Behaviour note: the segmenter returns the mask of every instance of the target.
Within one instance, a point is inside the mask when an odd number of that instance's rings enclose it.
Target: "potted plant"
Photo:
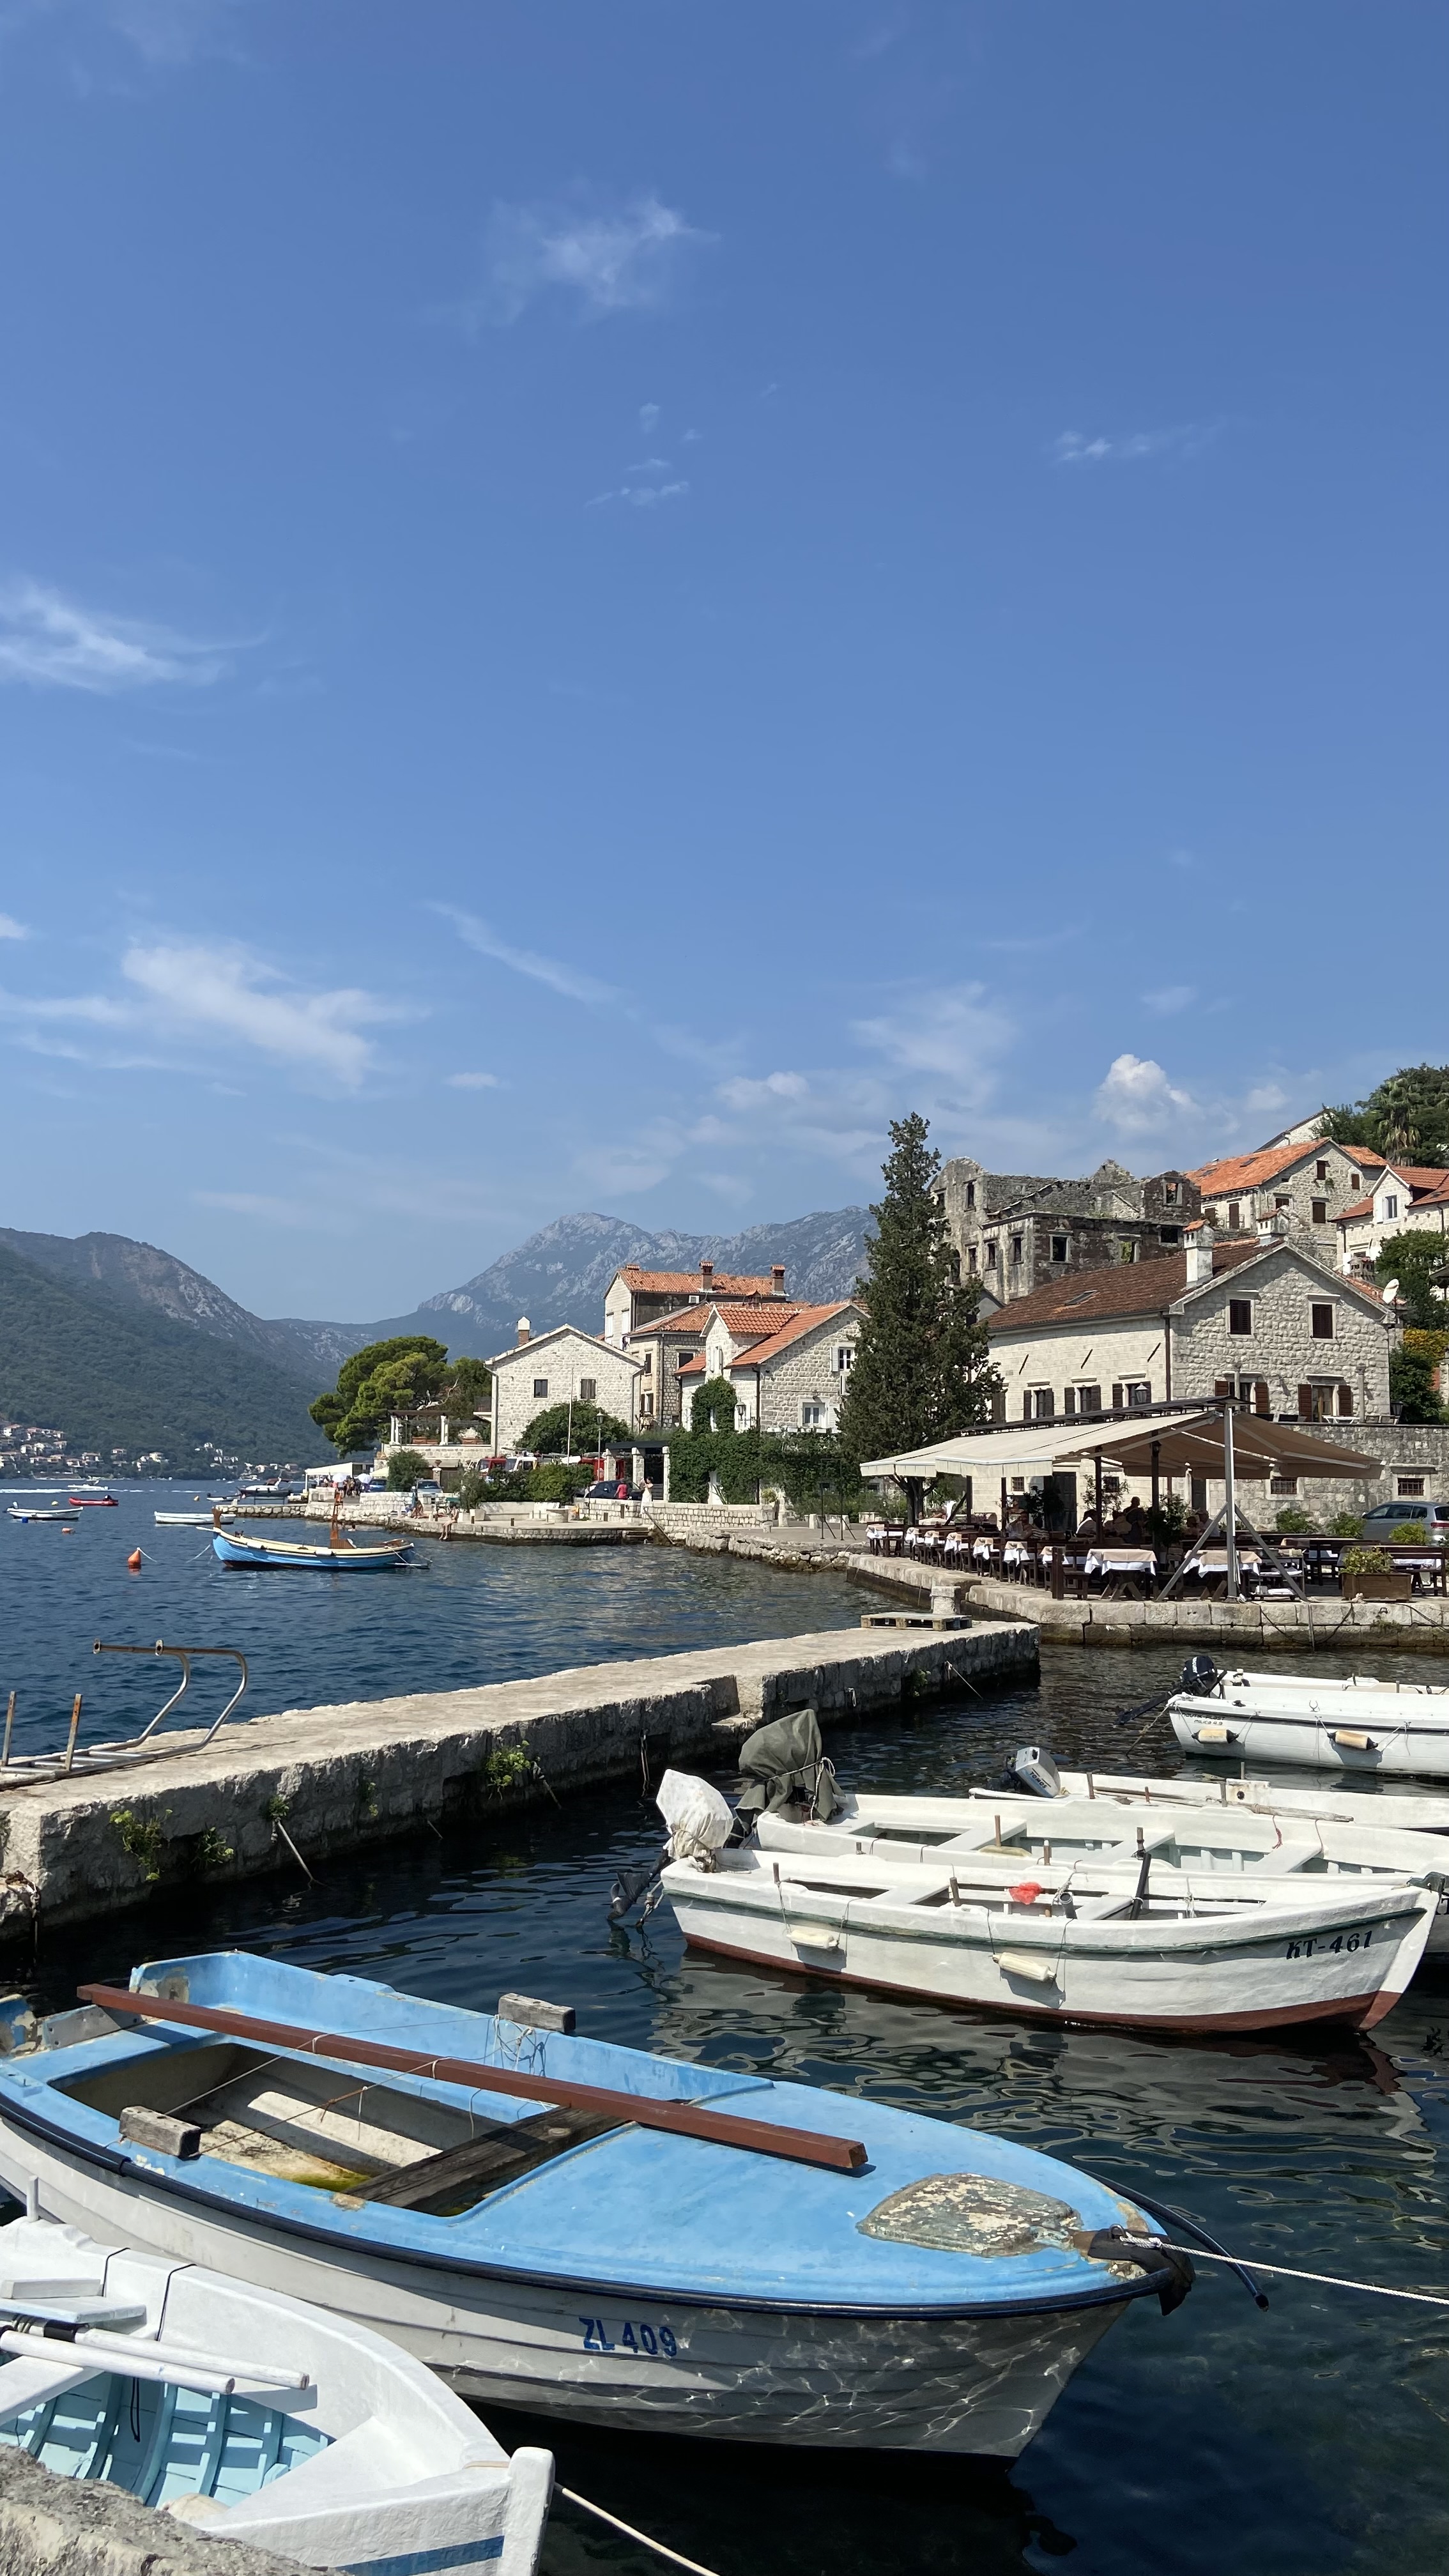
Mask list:
[[[1412,1579],[1408,1570],[1396,1571],[1387,1552],[1380,1548],[1359,1546],[1346,1549],[1340,1561],[1343,1597],[1383,1601],[1406,1601],[1410,1598]]]

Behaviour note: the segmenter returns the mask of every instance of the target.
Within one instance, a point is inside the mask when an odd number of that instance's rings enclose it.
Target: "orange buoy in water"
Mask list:
[[[137,1571],[141,1570],[143,1562],[143,1556],[140,1548],[136,1548],[127,1557],[128,1570]]]

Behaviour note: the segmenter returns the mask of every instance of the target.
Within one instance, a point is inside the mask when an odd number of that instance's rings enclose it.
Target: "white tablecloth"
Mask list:
[[[1133,1548],[1108,1548],[1090,1551],[1085,1561],[1085,1574],[1156,1573],[1156,1559],[1153,1551]]]

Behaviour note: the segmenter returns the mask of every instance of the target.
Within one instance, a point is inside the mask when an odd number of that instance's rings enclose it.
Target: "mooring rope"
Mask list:
[[[1273,2277],[1290,2278],[1316,2285],[1329,2286],[1449,2309],[1449,2296],[1424,2293],[1293,2268],[1264,2263],[1255,2256],[1246,2259],[1252,2271]],[[1133,2236],[1124,2240],[1144,2249],[1157,2247],[1185,2254],[1195,2261],[1215,2261],[1239,2268],[1239,2258],[1207,2251],[1199,2246],[1177,2245],[1165,2238]]]
[[[637,2529],[576,2492],[561,2486],[556,2490],[565,2500],[587,2512],[676,2566],[689,2571],[689,2576],[714,2576],[714,2572]]]

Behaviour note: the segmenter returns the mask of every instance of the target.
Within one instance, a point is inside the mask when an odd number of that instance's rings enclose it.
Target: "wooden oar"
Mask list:
[[[326,2033],[98,1984],[78,1987],[79,1998],[114,2014],[209,2030],[276,2049],[322,2057],[607,2115],[617,2120],[842,2172],[858,2171],[869,2161],[863,2142],[745,2119],[689,2103],[624,2092],[487,2064],[398,2049],[337,2033]]]

